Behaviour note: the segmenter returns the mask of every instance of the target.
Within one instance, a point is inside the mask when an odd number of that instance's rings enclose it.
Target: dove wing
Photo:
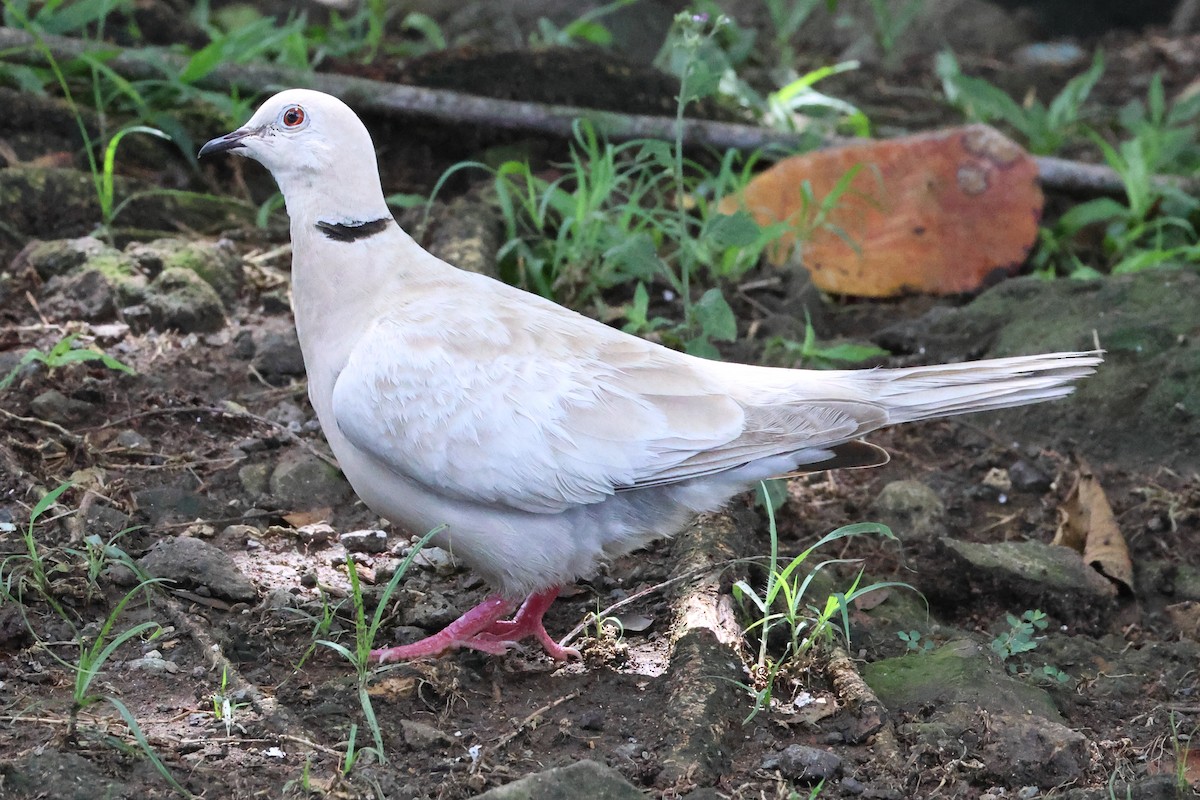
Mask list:
[[[523,294],[521,306],[460,300],[443,312],[458,318],[450,326],[437,308],[410,308],[377,321],[357,343],[333,389],[333,410],[339,429],[355,445],[392,470],[447,497],[552,514],[576,505],[598,503],[618,491],[672,483],[735,468],[761,457],[834,445],[881,424],[886,415],[872,404],[842,400],[779,405],[775,389],[760,404],[737,399],[754,389],[742,384],[735,393],[723,385],[718,363],[693,358],[618,332],[598,322]],[[822,461],[831,454],[820,450],[811,460]]]

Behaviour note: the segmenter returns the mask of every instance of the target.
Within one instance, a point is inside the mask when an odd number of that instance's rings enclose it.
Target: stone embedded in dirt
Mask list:
[[[275,466],[269,480],[270,493],[282,507],[292,510],[303,510],[322,507],[335,507],[348,499],[351,493],[350,485],[336,468],[306,450],[297,448],[286,453]]]
[[[150,275],[156,275],[168,269],[184,269],[194,273],[214,289],[227,309],[232,307],[244,282],[244,266],[242,260],[229,240],[220,240],[216,242],[166,238],[145,243],[133,242],[125,249],[125,254],[133,260],[141,270]]]
[[[329,524],[322,522],[303,525],[295,529],[295,534],[299,541],[307,547],[324,545],[332,541],[336,535],[335,529]]]
[[[270,315],[278,315],[288,313],[291,311],[290,301],[288,297],[287,292],[281,289],[264,293],[261,297],[262,307],[263,313]]]
[[[981,777],[1005,784],[1033,784],[1040,787],[1056,786],[1077,777],[1087,769],[1089,743],[1086,737],[1059,722],[1015,709],[986,711],[963,704],[930,707],[935,710],[927,719],[898,726],[898,732],[932,752],[958,749],[979,758],[984,768]]]
[[[644,800],[644,794],[614,769],[591,760],[584,760],[566,767],[556,767],[532,774],[513,782],[477,795],[475,800],[558,800],[568,798],[588,798],[592,800]]]
[[[232,357],[241,360],[250,360],[255,355],[256,349],[256,345],[252,331],[247,329],[243,329],[238,331],[234,337],[233,342]]]
[[[299,405],[289,400],[282,400],[263,414],[265,418],[280,424],[292,432],[299,432],[303,424],[309,417]]]
[[[79,272],[53,278],[46,285],[42,294],[48,299],[42,303],[42,310],[50,319],[80,319],[92,322],[110,321],[117,315],[118,303],[117,293],[109,279],[98,270],[87,269]]]
[[[461,611],[449,597],[435,588],[431,588],[418,591],[412,590],[407,583],[402,583],[397,595],[397,604],[399,608],[399,621],[401,625],[414,626],[428,630],[440,630],[458,618]]]
[[[178,522],[189,522],[197,519],[218,518],[226,514],[221,504],[188,488],[177,486],[162,486],[142,489],[132,493],[135,507],[141,516],[151,525]]]
[[[256,599],[258,594],[254,585],[235,565],[225,552],[207,542],[187,537],[170,537],[159,541],[137,562],[149,575],[174,581],[173,586],[185,589],[205,588],[215,597],[236,601],[248,601]]]
[[[61,392],[55,389],[50,389],[38,395],[30,401],[30,409],[33,415],[42,419],[61,424],[73,424],[88,419],[97,412],[98,407],[91,403],[66,396]]]
[[[1012,489],[1022,492],[1041,493],[1048,491],[1051,485],[1051,478],[1035,466],[1025,459],[1020,459],[1012,464],[1008,469],[1008,475],[1011,482]]]
[[[126,665],[129,669],[157,674],[176,674],[180,672],[180,667],[175,662],[164,659],[161,653],[157,650],[152,650],[141,657],[128,661]]]
[[[272,469],[270,465],[265,463],[254,463],[244,465],[238,469],[238,479],[241,484],[244,493],[252,499],[260,497],[268,491],[270,478]]]
[[[937,586],[935,590],[939,595],[966,592],[1010,599],[1022,608],[1040,608],[1063,621],[1084,628],[1097,628],[1116,608],[1118,592],[1114,584],[1085,562],[1079,553],[1069,547],[1050,545],[1037,541],[986,543],[967,542],[945,537],[938,544],[953,567],[948,571],[957,577],[953,584]]]
[[[257,343],[255,352],[251,364],[270,384],[286,384],[291,378],[305,375],[305,369],[298,339],[294,329],[290,327],[285,331],[269,331],[262,336]]]
[[[128,450],[137,450],[148,451],[152,449],[150,441],[143,435],[132,429],[124,429],[118,433],[114,440],[117,445]]]
[[[884,486],[872,505],[872,514],[889,527],[902,542],[931,541],[945,535],[945,507],[938,495],[928,486],[918,481],[910,480],[892,481]]]
[[[1062,724],[1038,716],[1009,711],[990,714],[979,756],[994,779],[1010,783],[1031,783],[1044,788],[1055,786],[1079,777],[1087,768],[1089,742],[1086,737]]]
[[[769,756],[763,760],[762,768],[768,770],[778,770],[785,778],[806,783],[815,783],[833,778],[841,769],[841,758],[827,750],[793,743],[780,753]]]
[[[430,569],[439,575],[450,575],[458,569],[458,564],[449,551],[433,545],[426,545],[413,557],[413,564]],[[408,546],[405,546],[404,553],[408,552]]]
[[[12,265],[14,272],[27,267],[34,269],[40,278],[48,280],[56,276],[65,275],[101,253],[115,254],[119,252],[95,237],[78,237],[80,238],[50,240],[46,241],[36,240],[29,242],[15,258]]]
[[[146,288],[145,305],[149,308],[151,324],[160,330],[171,329],[186,333],[203,333],[216,331],[225,325],[224,307],[220,298],[214,289],[194,272],[184,268],[174,267],[163,270]]]
[[[1043,690],[1009,676],[995,654],[987,647],[971,639],[962,639],[949,642],[930,652],[915,652],[866,664],[861,675],[890,712],[918,713],[922,708],[939,708],[959,704],[992,712],[1009,711],[1022,714],[1035,714],[1060,723],[1062,718],[1050,695]]]
[[[84,530],[88,535],[97,534],[107,537],[125,530],[130,527],[130,519],[128,515],[119,510],[97,502],[87,505],[84,515]]]
[[[455,739],[433,726],[419,721],[401,718],[399,722],[403,739],[411,748],[418,750],[424,750],[436,747],[447,747],[455,744]]]
[[[341,534],[338,538],[340,543],[347,551],[372,554],[383,553],[387,551],[387,534],[381,530],[359,530]]]

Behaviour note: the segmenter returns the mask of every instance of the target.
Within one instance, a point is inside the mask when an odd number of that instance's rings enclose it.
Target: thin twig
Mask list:
[[[54,431],[74,444],[78,445],[83,441],[82,437],[75,434],[54,422],[35,417],[29,417],[21,416],[0,408],[0,414],[10,420],[32,425],[43,427]]]
[[[530,725],[537,721],[541,716],[559,706],[576,698],[582,693],[582,689],[577,689],[537,709],[526,717],[511,731],[500,737],[490,749],[494,752],[498,752],[519,735]]]

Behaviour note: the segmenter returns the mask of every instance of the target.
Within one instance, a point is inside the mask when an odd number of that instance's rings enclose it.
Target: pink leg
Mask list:
[[[513,608],[510,602],[499,596],[492,596],[438,633],[412,644],[371,651],[371,657],[382,663],[439,656],[453,649],[470,648],[493,654],[502,654],[514,643],[530,636],[535,637],[553,659],[564,660],[580,657],[577,650],[560,646],[550,638],[542,623],[543,616],[558,594],[558,587],[528,596],[512,620],[500,619]]]
[[[508,648],[488,641],[476,642],[476,637],[498,621],[512,609],[512,603],[500,596],[492,596],[460,617],[438,633],[411,644],[371,651],[371,657],[382,663],[440,656],[453,649],[468,647],[495,654],[502,654]]]
[[[543,626],[543,617],[558,595],[560,587],[553,587],[542,592],[530,595],[524,602],[512,620],[496,622],[476,637],[505,642],[515,642],[530,636],[534,637],[540,642],[547,654],[556,660],[562,661],[581,658],[579,651],[573,648],[564,648],[557,644],[549,635]]]

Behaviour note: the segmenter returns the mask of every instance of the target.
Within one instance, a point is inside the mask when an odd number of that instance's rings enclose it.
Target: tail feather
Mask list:
[[[1102,351],[1054,353],[912,368],[877,370],[862,375],[873,384],[880,402],[887,408],[890,424],[1025,405],[1066,396],[1074,390],[1072,383],[1091,374],[1103,360]]]

